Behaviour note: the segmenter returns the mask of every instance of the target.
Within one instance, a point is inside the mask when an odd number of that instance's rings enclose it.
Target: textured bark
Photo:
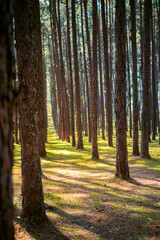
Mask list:
[[[143,76],[143,56],[144,58],[143,53],[143,28],[142,24],[143,26],[142,21],[143,23],[142,18],[142,0],[139,1],[140,13],[140,52],[141,56],[140,67],[141,78],[140,91],[140,99],[142,99],[142,92]],[[142,104],[142,100],[140,103],[139,110],[139,127],[141,131],[141,112],[140,112]]]
[[[87,42],[88,51],[89,63],[89,71],[90,87],[92,87],[92,64],[91,49],[91,45],[90,34],[88,21],[88,17],[87,4],[87,0],[83,0],[84,5],[85,21],[86,30]]]
[[[111,90],[112,104],[114,104],[113,89],[113,84],[112,75],[113,73],[112,74],[113,69],[112,64],[113,66],[112,62],[113,52],[112,47],[113,43],[112,30],[112,18],[111,20],[112,13],[111,0],[109,0],[109,52],[110,50],[109,59],[109,74],[110,84]],[[113,107],[112,106],[113,115],[114,113]]]
[[[12,70],[13,62],[13,55],[12,57],[13,50],[12,27],[12,1],[6,1],[0,0],[0,54],[1,58],[0,71],[0,129],[0,240],[9,240],[14,239],[13,214],[12,184],[12,175],[13,157],[12,134],[12,120],[13,102],[14,98],[12,90],[12,86],[13,74]]]
[[[152,139],[155,140],[157,124],[157,101],[156,86],[155,63],[156,60],[155,55],[155,43],[154,32],[154,28],[152,12],[152,6],[151,7],[151,31],[152,47],[152,109],[151,107],[152,111],[151,113],[152,119]],[[152,5],[152,3],[150,4]]]
[[[116,177],[118,177],[124,179],[128,179],[129,177],[129,172],[127,147],[126,130],[126,51],[125,47],[126,43],[126,35],[125,31],[126,25],[125,4],[125,0],[116,0],[116,22],[115,37],[116,37],[115,41],[116,45],[116,71],[115,94],[115,103],[116,125]]]
[[[72,146],[76,146],[75,137],[75,129],[74,112],[74,102],[73,85],[73,78],[72,69],[71,52],[71,47],[70,30],[70,22],[69,13],[68,4],[68,0],[66,0],[66,8],[67,24],[67,36],[68,50],[69,66],[69,71],[70,87],[70,97],[71,113],[71,126],[72,142]]]
[[[66,124],[65,120],[66,116],[65,105],[65,96],[64,87],[63,70],[65,70],[60,68],[64,67],[62,65],[62,55],[61,42],[60,43],[61,39],[60,30],[58,23],[57,14],[56,4],[55,0],[52,0],[52,16],[53,22],[54,36],[55,52],[57,60],[56,61],[58,71],[57,82],[57,86],[59,87],[60,95],[61,112],[60,117],[61,115],[59,127],[61,128],[61,132],[60,136],[63,141],[65,140],[66,136]]]
[[[41,33],[40,14],[39,7],[39,3],[37,0],[34,2],[36,3],[32,5],[32,13],[34,17],[34,21],[33,19],[35,25],[33,27],[33,33],[35,37],[36,44],[35,46],[36,62],[37,80],[37,84],[36,89],[37,87],[37,91],[38,117],[38,132],[39,148],[40,156],[46,156],[46,151],[45,146],[46,136],[45,117],[46,100],[45,97],[45,85],[44,72],[42,58],[42,52]]]
[[[132,77],[133,85],[133,155],[139,155],[139,151],[138,136],[139,138],[138,129],[138,117],[139,113],[138,104],[138,98],[137,79],[137,55],[136,36],[136,17],[135,4],[135,0],[130,0],[131,14],[131,31],[132,53],[133,71]]]
[[[92,65],[91,48],[90,31],[89,29],[88,16],[87,4],[87,0],[83,0],[84,6],[85,22],[86,31],[87,43],[88,52],[89,68],[89,82],[88,86],[89,86],[90,104],[90,122],[91,126],[90,131],[91,137],[89,139],[89,143],[92,137],[92,106],[91,102],[92,96]]]
[[[46,74],[46,65],[45,61],[46,63],[45,56],[45,51],[43,46],[43,53],[44,51],[43,60],[43,74],[44,88],[43,87],[44,93],[44,102],[43,100],[44,106],[44,117],[43,115],[44,121],[44,131],[45,137],[44,135],[46,144],[47,142],[47,136],[48,122],[47,107],[47,89]]]
[[[49,34],[48,35],[48,43],[49,55],[51,70],[51,99],[52,111],[52,115],[54,127],[56,132],[58,133],[58,126],[57,111],[57,96],[56,89],[55,74],[55,70],[52,59],[52,56],[50,43]]]
[[[97,0],[92,0],[92,10],[93,14],[92,18],[93,24],[93,65],[92,84],[92,156],[93,160],[94,158],[98,159],[99,157],[98,151],[97,136],[97,118],[98,104],[97,83],[97,20],[98,22],[97,13]]]
[[[86,56],[86,52],[84,38],[84,31],[83,27],[84,29],[83,18],[83,13],[82,0],[81,1],[81,25],[82,37],[83,51],[83,55],[84,69],[85,75],[86,87],[87,97],[88,113],[88,124],[89,132],[88,139],[90,143],[91,141],[91,118],[90,114],[91,116],[90,104],[90,100],[89,87],[88,78],[87,69]]]
[[[101,118],[102,135],[102,139],[105,139],[105,127],[104,112],[104,99],[103,95],[104,95],[103,89],[102,74],[102,62],[101,58],[102,60],[101,53],[101,45],[100,32],[100,28],[99,19],[98,21],[98,44],[99,60],[99,64],[100,80],[100,94],[101,110],[101,116],[102,120]]]
[[[129,102],[129,122],[130,134],[131,139],[132,137],[132,113],[131,98],[131,91],[130,76],[130,69],[129,58],[128,43],[128,38],[126,33],[126,38],[127,44],[126,42],[127,48],[127,65],[128,79],[128,88]]]
[[[159,52],[158,50],[159,54],[159,87],[160,85],[160,0],[159,1],[159,9],[157,8],[158,23],[159,37]],[[160,118],[159,116],[159,121],[158,125],[159,131],[159,146],[160,144]]]
[[[45,218],[44,204],[43,199],[43,193],[41,177],[41,173],[40,157],[38,139],[38,114],[39,106],[37,100],[38,95],[37,86],[39,82],[39,68],[37,60],[37,45],[38,47],[37,38],[37,33],[34,28],[38,28],[37,22],[35,19],[39,17],[39,4],[38,0],[25,0],[27,1],[15,0],[15,14],[16,36],[17,53],[18,61],[18,76],[20,83],[22,91],[20,97],[20,117],[21,133],[21,146],[22,168],[22,216],[23,218],[40,220]]]
[[[75,2],[76,1],[72,0],[72,25],[73,47],[74,63],[75,81],[75,87],[76,105],[77,125],[77,149],[83,149],[82,129],[81,122],[81,106],[80,89],[79,72],[78,58],[77,47],[76,29],[76,25],[75,10]]]
[[[107,124],[108,142],[108,146],[113,146],[112,133],[113,133],[112,124],[112,100],[111,87],[109,75],[109,71],[108,54],[108,35],[107,26],[106,22],[104,8],[105,10],[104,4],[104,0],[101,0],[101,5],[102,19],[103,37],[104,53],[105,67],[105,71],[106,77],[105,75],[106,95],[106,106]]]
[[[60,70],[60,63],[58,50],[57,35],[57,30],[56,21],[55,17],[56,15],[53,11],[52,1],[50,0],[49,3],[50,16],[51,26],[51,32],[53,52],[54,65],[56,77],[58,97],[59,118],[58,121],[58,134],[60,139],[64,140],[64,125],[65,127],[64,118],[64,111],[62,111],[62,92],[63,94],[62,87],[62,78]]]
[[[149,130],[148,132],[149,126],[149,119],[148,121],[149,115],[149,92],[150,72],[150,31],[147,30],[150,29],[150,16],[151,0],[145,0],[144,5],[144,70],[143,68],[144,73],[143,78],[143,88],[142,93],[143,97],[142,106],[142,124],[141,143],[141,157],[148,158],[150,158],[149,151]]]
[[[68,97],[66,87],[65,71],[64,64],[62,48],[61,28],[60,11],[60,1],[58,0],[58,19],[57,23],[58,33],[59,45],[60,63],[62,79],[62,88],[63,94],[62,103],[65,120],[64,123],[65,124],[65,128],[64,131],[65,131],[64,135],[67,142],[70,142],[70,131],[69,114],[69,108]],[[56,2],[57,1],[53,0],[54,11],[55,17],[56,15]]]

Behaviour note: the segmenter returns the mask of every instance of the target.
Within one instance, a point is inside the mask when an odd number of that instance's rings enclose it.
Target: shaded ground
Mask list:
[[[107,148],[107,141],[99,141],[100,160],[94,161],[90,159],[91,153],[91,145],[87,143],[87,138],[84,145],[85,149],[80,151],[72,148],[70,144],[59,141],[56,135],[52,136],[52,130],[50,127],[50,133],[47,146],[47,157],[42,159],[43,179],[43,183],[45,202],[45,206],[48,218],[48,221],[39,224],[33,223],[22,222],[20,217],[21,205],[21,191],[20,149],[16,145],[16,157],[14,169],[14,187],[15,195],[14,199],[16,216],[15,219],[16,239],[26,239],[47,240],[54,239],[58,240],[69,239],[77,239],[81,240],[85,239],[94,240],[102,239],[104,240],[143,239],[156,240],[160,239],[160,150],[157,142],[151,143],[151,155],[153,158],[149,160],[141,159],[129,156],[130,173],[133,180],[127,182],[114,178],[115,166],[115,148]],[[132,146],[131,139],[128,139],[128,150],[130,155]]]

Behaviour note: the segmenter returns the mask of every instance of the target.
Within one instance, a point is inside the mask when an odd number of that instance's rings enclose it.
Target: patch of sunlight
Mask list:
[[[76,223],[72,226],[71,226],[67,224],[63,225],[64,226],[59,226],[59,230],[60,230],[65,234],[72,239],[79,240],[79,239],[98,240],[103,239],[95,233],[94,234],[93,228],[91,225],[91,229],[90,231],[86,229],[87,227],[85,223],[81,219],[81,222],[77,222],[78,225],[76,225]],[[78,226],[81,225],[83,226]],[[74,239],[73,237],[74,235]]]
[[[157,211],[157,210],[143,206],[139,206],[135,203],[136,204],[132,203],[127,203],[127,202],[124,204],[120,202],[114,203],[116,202],[110,201],[106,202],[103,202],[101,205],[107,209],[109,207],[114,208],[112,209],[119,210],[121,212],[126,212],[127,209],[127,213],[128,212],[132,211],[130,212],[135,213],[142,215],[140,214],[153,213],[153,212],[156,213]]]
[[[74,203],[72,204],[76,204],[77,201],[80,202],[84,199],[88,198],[89,196],[89,194],[85,193],[67,193],[63,194],[59,194],[60,197],[63,198],[64,201],[69,201]]]

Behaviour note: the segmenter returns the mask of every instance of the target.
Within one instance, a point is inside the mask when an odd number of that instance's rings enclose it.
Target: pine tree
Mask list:
[[[126,72],[126,47],[125,49],[126,43],[126,21],[125,4],[125,0],[116,0],[116,20],[115,18],[116,24],[115,34],[116,54],[116,71],[115,94],[115,103],[116,125],[116,177],[118,177],[124,179],[128,179],[129,177],[128,155],[127,150],[126,127]]]
[[[39,107],[37,98],[39,97],[38,92],[37,86],[39,82],[39,73],[38,58],[37,54],[41,51],[38,41],[37,37],[41,37],[37,33],[38,29],[36,31],[35,28],[41,28],[37,24],[39,17],[39,0],[29,0],[25,1],[17,0],[15,2],[15,14],[16,36],[17,55],[18,61],[18,78],[20,82],[21,87],[20,104],[20,122],[21,146],[22,168],[22,218],[32,219],[34,218],[38,220],[44,219],[45,217],[43,194],[41,175],[42,174],[40,162],[40,156],[38,139],[37,137],[39,133],[38,114]]]
[[[12,70],[13,64],[13,50],[12,27],[12,21],[13,23],[12,14],[13,10],[12,1],[8,1],[0,0],[0,52],[1,60],[0,69],[0,101],[0,240],[14,240],[13,213],[13,208],[12,185],[12,174],[13,158],[13,154],[12,117],[14,96],[13,95],[13,74]]]

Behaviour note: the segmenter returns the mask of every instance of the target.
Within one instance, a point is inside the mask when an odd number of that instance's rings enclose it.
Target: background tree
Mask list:
[[[143,90],[142,113],[142,124],[141,143],[141,157],[148,158],[150,158],[149,151],[149,111],[150,113],[149,106],[149,92],[150,72],[150,31],[147,30],[150,29],[150,17],[151,1],[149,0],[145,0],[144,3],[144,55],[143,80]]]
[[[92,15],[93,22],[93,66],[92,91],[92,158],[99,158],[97,140],[97,112],[98,102],[97,85],[97,24],[98,20],[97,15],[97,0],[92,0],[92,4],[93,16]]]
[[[77,128],[77,149],[82,149],[83,147],[82,131],[81,120],[81,106],[80,89],[79,72],[78,56],[77,49],[77,38],[76,25],[75,8],[75,2],[76,1],[72,0],[72,28],[73,46],[74,64],[74,70],[75,76],[74,74],[75,80],[75,87],[76,105],[77,123],[76,122]]]
[[[135,12],[136,7],[135,0],[130,0],[131,14],[131,31],[132,49],[132,53],[133,71],[132,77],[133,85],[133,155],[139,155],[138,135],[138,117],[139,113],[138,106],[138,100],[137,81],[137,55],[136,36],[136,10]]]
[[[13,50],[12,27],[12,14],[13,10],[12,1],[6,1],[0,0],[0,46],[0,54],[1,58],[0,71],[0,129],[0,238],[3,240],[10,240],[14,239],[13,216],[13,209],[12,186],[12,175],[13,157],[12,124],[12,116],[14,96],[13,95],[13,74],[12,70],[13,62]]]
[[[75,129],[74,112],[74,100],[73,83],[73,79],[72,66],[71,51],[71,47],[70,30],[70,20],[69,13],[68,0],[66,0],[66,8],[67,24],[67,34],[68,50],[69,66],[69,70],[70,86],[70,98],[71,114],[71,126],[72,142],[72,146],[76,146],[75,137]]]
[[[108,54],[108,40],[107,19],[107,15],[105,19],[105,9],[104,0],[101,0],[101,4],[102,18],[103,36],[104,55],[105,69],[105,76],[106,96],[106,106],[107,124],[108,142],[108,146],[113,146],[112,133],[113,133],[112,126],[112,102],[111,85],[109,75],[109,71]],[[107,0],[106,2],[106,9],[107,7]]]

